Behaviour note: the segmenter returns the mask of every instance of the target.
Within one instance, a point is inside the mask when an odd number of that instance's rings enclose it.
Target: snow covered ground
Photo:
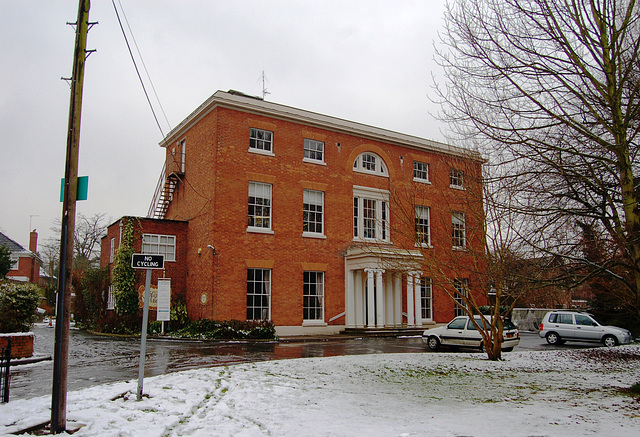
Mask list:
[[[621,391],[640,381],[640,345],[625,347],[562,351],[527,351],[508,353],[502,362],[490,362],[482,353],[430,353],[367,355],[283,360],[186,371],[145,379],[143,401],[136,402],[136,381],[109,384],[68,393],[67,424],[80,429],[73,436],[499,436],[640,436],[640,401]],[[50,399],[49,395],[0,405],[0,433],[7,434],[50,419]]]

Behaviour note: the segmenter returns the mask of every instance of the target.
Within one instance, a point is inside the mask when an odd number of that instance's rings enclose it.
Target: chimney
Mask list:
[[[35,283],[39,283],[40,270],[39,265],[37,258],[37,239],[38,235],[35,229],[30,232],[30,236],[29,249],[34,255],[31,259],[30,282]]]
[[[29,250],[34,253],[37,253],[37,241],[38,235],[36,229],[34,229],[34,230],[30,232]]]

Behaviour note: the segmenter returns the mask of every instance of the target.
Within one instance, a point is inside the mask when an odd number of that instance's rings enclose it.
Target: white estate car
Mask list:
[[[446,325],[439,327],[426,330],[422,336],[422,341],[432,350],[437,350],[442,345],[459,346],[468,347],[483,348],[483,341],[482,336],[468,316],[458,316]],[[509,352],[520,343],[520,339],[519,332],[516,326],[509,320],[505,318],[504,323],[502,350]],[[477,323],[482,326],[481,316],[475,316]],[[490,322],[485,318],[486,323]]]
[[[540,326],[539,336],[546,339],[550,345],[561,344],[567,341],[595,342],[604,344],[606,346],[611,347],[621,344],[629,344],[632,339],[631,333],[625,329],[612,326],[604,326],[597,322],[591,314],[572,311],[563,311],[560,310],[548,312],[544,317]]]

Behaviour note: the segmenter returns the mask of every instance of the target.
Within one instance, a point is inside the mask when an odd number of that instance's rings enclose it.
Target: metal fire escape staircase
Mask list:
[[[159,178],[152,201],[148,210],[147,217],[149,218],[164,219],[166,213],[173,198],[173,194],[179,183],[182,179],[184,175],[184,153],[178,153],[177,155],[172,153],[167,155],[166,159]]]

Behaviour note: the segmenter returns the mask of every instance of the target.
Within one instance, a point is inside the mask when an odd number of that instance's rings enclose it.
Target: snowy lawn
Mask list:
[[[640,436],[640,400],[622,390],[640,382],[640,346],[633,346],[564,351],[528,351],[507,353],[503,362],[490,362],[482,353],[428,353],[369,355],[283,360],[186,371],[145,379],[143,401],[135,401],[136,381],[104,385],[68,393],[68,426],[81,427],[73,436],[507,436]],[[0,433],[8,434],[48,420],[50,416],[50,395],[0,405]]]

